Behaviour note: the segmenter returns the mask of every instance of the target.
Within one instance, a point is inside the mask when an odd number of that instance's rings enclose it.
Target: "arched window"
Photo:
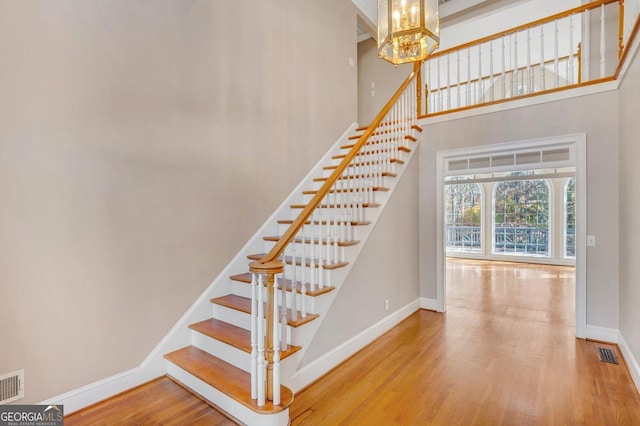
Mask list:
[[[575,258],[576,254],[575,237],[575,209],[576,205],[575,178],[570,178],[566,183],[564,191],[564,241],[565,243],[564,256],[568,258]]]
[[[447,250],[478,252],[482,250],[481,227],[482,206],[481,205],[481,190],[479,184],[450,184],[446,186],[446,244]]]
[[[549,186],[546,180],[536,179],[538,180],[521,180],[505,181],[496,185],[494,196],[494,234],[493,253],[530,256],[549,256]]]

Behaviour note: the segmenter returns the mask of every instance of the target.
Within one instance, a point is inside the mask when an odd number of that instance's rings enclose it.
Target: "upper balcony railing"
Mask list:
[[[423,105],[427,116],[462,110],[484,105],[497,103],[516,98],[521,98],[615,79],[626,47],[635,33],[640,12],[640,0],[599,0],[471,42],[432,54],[422,65],[422,77],[425,83]]]

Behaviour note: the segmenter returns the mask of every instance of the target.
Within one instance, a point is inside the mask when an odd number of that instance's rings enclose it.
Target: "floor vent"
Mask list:
[[[20,370],[15,372],[3,375],[0,375],[0,405],[24,398],[24,370]]]
[[[602,347],[598,347],[599,358],[601,362],[607,362],[609,363],[618,364],[618,361],[616,356],[613,350],[611,349]]]

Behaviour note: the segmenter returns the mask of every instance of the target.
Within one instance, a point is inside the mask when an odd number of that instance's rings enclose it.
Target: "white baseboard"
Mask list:
[[[630,373],[637,389],[640,394],[640,365],[635,357],[621,332],[618,332],[618,346],[624,358]]]
[[[324,375],[357,352],[394,327],[415,312],[420,309],[420,299],[415,300],[376,323],[319,358],[306,365],[292,375],[290,381],[284,384],[289,387],[295,392],[310,384]]]
[[[591,340],[595,340],[610,343],[618,343],[618,338],[619,334],[618,330],[614,329],[596,326],[591,325],[587,324],[586,331],[586,338]]]
[[[422,298],[420,298],[420,308],[423,309],[437,312],[438,310],[438,304],[436,299]]]
[[[138,367],[73,390],[69,392],[53,397],[39,403],[41,405],[64,405],[65,416],[100,401],[118,394],[156,378],[147,375],[142,367]]]

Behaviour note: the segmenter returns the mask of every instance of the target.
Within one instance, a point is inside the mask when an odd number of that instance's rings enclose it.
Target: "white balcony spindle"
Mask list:
[[[554,22],[554,88],[559,88],[559,37],[558,22],[556,19]]]
[[[456,106],[457,108],[461,107],[461,103],[460,105],[461,99],[461,78],[460,57],[460,51],[458,50],[456,51],[457,59],[457,75],[456,84],[457,88],[456,93],[457,93],[456,102]]]
[[[443,101],[441,79],[441,57],[437,57],[436,61],[437,63],[437,80],[438,100],[438,104],[437,111],[443,111]]]
[[[451,102],[452,97],[451,96],[451,87],[450,66],[450,55],[447,55],[447,73],[446,77],[447,87],[447,109],[452,109]]]
[[[471,52],[471,48],[467,46],[467,77],[466,98],[466,105],[471,105]]]
[[[603,78],[606,76],[606,48],[605,25],[605,8],[603,3],[600,8],[601,11],[600,16],[600,77]]]
[[[568,70],[568,74],[567,78],[568,84],[572,84],[575,82],[574,75],[574,57],[573,36],[573,32],[574,28],[573,21],[573,15],[569,15],[569,51]]]
[[[527,50],[526,57],[527,55],[526,62],[526,81],[527,93],[533,92],[533,78],[531,66],[531,39],[530,30],[528,27],[527,32]]]
[[[478,93],[477,100],[478,98],[478,103],[483,103],[484,101],[484,82],[482,72],[482,46],[480,43],[478,46]]]
[[[502,68],[501,72],[502,82],[502,92],[501,96],[503,100],[507,97],[506,90],[506,53],[505,38],[503,35],[501,38],[501,60]]]
[[[489,61],[490,67],[489,71],[490,79],[489,83],[490,85],[490,91],[489,100],[492,101],[495,99],[495,90],[494,86],[495,82],[494,69],[494,56],[493,41],[492,39],[489,43]]]
[[[544,44],[545,46],[544,39],[544,27],[542,24],[540,27],[540,88],[543,92],[545,90],[546,70],[545,65]]]
[[[513,61],[512,65],[513,79],[512,98],[519,95],[519,90],[518,67],[518,50],[517,33],[512,33],[513,41],[513,52],[512,57]]]

